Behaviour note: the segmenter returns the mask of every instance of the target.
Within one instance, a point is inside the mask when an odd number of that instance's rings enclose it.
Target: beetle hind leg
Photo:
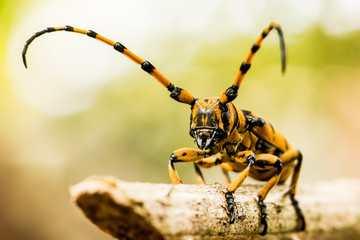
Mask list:
[[[259,218],[261,219],[260,222],[264,227],[263,226],[263,231],[259,234],[263,236],[267,233],[267,230],[268,226],[266,216],[267,218],[266,206],[264,202],[262,202],[264,201],[260,199],[259,198],[258,203],[260,210],[261,217]]]
[[[303,231],[305,230],[306,226],[306,222],[303,214],[301,209],[298,204],[298,202],[293,195],[290,195],[290,199],[297,215],[299,220],[300,220],[298,226],[298,230]]]
[[[302,160],[303,159],[302,155],[300,151],[292,150],[290,150],[282,155],[281,158],[284,165],[290,164],[296,161],[296,163],[293,170],[292,178],[289,190],[284,194],[284,196],[289,195],[291,201],[299,220],[298,226],[298,230],[303,231],[306,227],[306,223],[304,215],[300,207],[299,206],[298,202],[295,198],[296,193],[297,189],[297,185],[301,168]]]

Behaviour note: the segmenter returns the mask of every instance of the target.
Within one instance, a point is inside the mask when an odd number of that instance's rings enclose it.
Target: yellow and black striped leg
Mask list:
[[[296,150],[291,150],[289,151],[284,153],[281,157],[283,164],[285,165],[293,163],[295,161],[297,161],[293,171],[292,179],[289,190],[285,195],[289,194],[290,198],[291,201],[299,220],[298,227],[299,230],[301,231],[305,230],[306,226],[306,223],[305,218],[300,207],[299,206],[298,202],[295,198],[296,193],[297,189],[297,185],[301,168],[302,162],[303,157],[301,152]]]
[[[26,55],[29,46],[34,39],[46,33],[49,33],[57,31],[64,31],[77,33],[89,36],[89,37],[93,38],[113,47],[117,51],[121,53],[134,62],[140,65],[143,70],[148,73],[154,78],[162,85],[167,88],[170,92],[170,97],[180,102],[192,105],[195,101],[194,97],[189,93],[187,91],[175,86],[163,75],[149,62],[139,57],[126,48],[125,46],[118,42],[115,42],[102,36],[95,32],[91,30],[86,30],[75,28],[71,26],[67,26],[63,27],[50,27],[36,33],[31,36],[26,42],[22,52],[23,63],[27,68]]]
[[[184,148],[175,151],[172,153],[170,158],[168,167],[169,171],[169,175],[172,183],[175,184],[182,184],[182,182],[176,170],[175,171],[174,163],[181,162],[194,162],[198,160],[202,159],[206,157],[206,152],[201,150],[189,148]]]
[[[258,197],[258,202],[260,210],[260,222],[262,226],[263,224],[263,229],[260,235],[264,236],[267,232],[268,225],[267,223],[267,219],[266,206],[264,202],[265,199],[267,195],[271,190],[278,182],[280,178],[280,175],[282,170],[282,166],[281,159],[273,155],[269,154],[258,154],[260,155],[256,155],[256,160],[254,164],[254,170],[269,170],[272,174],[270,178],[266,184],[260,190],[257,195]]]
[[[234,192],[238,189],[249,174],[252,167],[255,161],[255,156],[253,152],[249,150],[246,151],[238,152],[235,156],[234,158],[236,163],[243,164],[241,165],[247,164],[247,166],[240,174],[228,187],[228,191],[233,193]]]
[[[248,175],[253,165],[255,160],[255,156],[253,152],[251,151],[245,151],[241,152],[238,152],[235,156],[234,158],[236,162],[243,164],[248,164],[247,166],[241,173],[235,181],[228,185],[228,191],[225,195],[225,196],[227,203],[227,211],[231,218],[229,222],[230,224],[234,223],[236,216],[236,211],[235,207],[233,194],[239,187],[243,182]]]

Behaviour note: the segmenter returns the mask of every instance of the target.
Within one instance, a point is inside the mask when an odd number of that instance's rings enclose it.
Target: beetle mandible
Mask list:
[[[262,32],[253,45],[241,65],[233,83],[220,97],[212,97],[201,100],[193,97],[189,92],[174,85],[149,62],[137,56],[120,43],[106,38],[91,30],[83,30],[69,26],[61,27],[50,27],[36,33],[26,41],[22,54],[24,64],[27,68],[26,55],[29,44],[36,38],[46,33],[58,31],[68,31],[83,34],[101,41],[109,45],[136,63],[140,65],[143,70],[149,74],[170,91],[170,97],[177,101],[191,106],[190,133],[199,149],[185,148],[174,151],[171,155],[168,166],[170,178],[173,184],[182,184],[173,164],[180,162],[193,162],[198,183],[206,184],[199,167],[207,168],[218,165],[223,169],[225,181],[228,185],[225,197],[227,206],[226,210],[230,217],[229,224],[234,223],[236,219],[236,211],[233,194],[241,185],[247,176],[267,183],[261,188],[257,195],[260,212],[260,222],[263,228],[260,234],[265,235],[267,231],[266,207],[264,200],[273,187],[279,183],[283,183],[292,175],[288,194],[297,214],[299,221],[299,230],[305,230],[305,220],[302,212],[295,197],[302,161],[302,155],[300,151],[293,149],[286,139],[266,120],[253,112],[239,109],[231,102],[237,97],[239,88],[249,68],[256,53],[264,40],[273,29],[277,31],[280,42],[282,72],[285,72],[286,60],[285,44],[282,30],[279,24],[271,23]],[[239,176],[231,182],[228,173],[230,171],[240,172]]]

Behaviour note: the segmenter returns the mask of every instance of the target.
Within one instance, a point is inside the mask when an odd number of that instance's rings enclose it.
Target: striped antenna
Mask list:
[[[281,29],[280,25],[272,22],[267,28],[265,28],[261,34],[257,39],[251,48],[246,57],[244,61],[241,65],[238,71],[232,86],[227,89],[222,95],[220,99],[220,104],[225,104],[234,100],[237,96],[238,89],[242,83],[243,80],[247,72],[250,68],[251,64],[256,53],[260,47],[265,38],[267,37],[271,30],[276,29],[279,37],[280,46],[281,54],[281,70],[284,74],[286,67],[286,54],[284,38],[282,29]]]
[[[73,32],[89,36],[98,40],[104,43],[113,47],[117,51],[121,53],[131,60],[137,64],[141,66],[142,70],[148,73],[154,78],[163,86],[165,87],[171,92],[170,97],[171,97],[180,102],[188,104],[193,104],[195,100],[193,96],[185,90],[175,86],[148,61],[144,60],[130,51],[125,46],[118,42],[115,42],[102,36],[91,30],[85,30],[76,28],[69,26],[63,27],[50,27],[36,33],[31,36],[26,42],[22,52],[22,56],[23,62],[26,68],[27,68],[26,54],[29,46],[33,41],[36,38],[46,33],[58,31],[64,31]]]

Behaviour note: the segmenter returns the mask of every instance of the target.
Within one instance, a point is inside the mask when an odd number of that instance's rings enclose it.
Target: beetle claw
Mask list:
[[[227,212],[231,217],[229,221],[229,225],[230,224],[234,223],[236,216],[236,207],[234,201],[234,197],[232,193],[228,191],[225,195],[226,200],[227,204]]]
[[[261,216],[260,219],[261,219],[260,223],[264,226],[263,231],[259,234],[262,236],[266,235],[268,226],[266,216],[267,218],[266,207],[266,206],[264,202],[262,202],[264,201],[259,199],[258,202],[260,208],[260,212]]]
[[[298,202],[294,197],[294,195],[290,195],[290,197],[292,204],[294,207],[297,215],[299,219],[298,228],[300,231],[304,231],[306,228],[306,222],[303,214],[301,209],[300,208],[298,204]]]

